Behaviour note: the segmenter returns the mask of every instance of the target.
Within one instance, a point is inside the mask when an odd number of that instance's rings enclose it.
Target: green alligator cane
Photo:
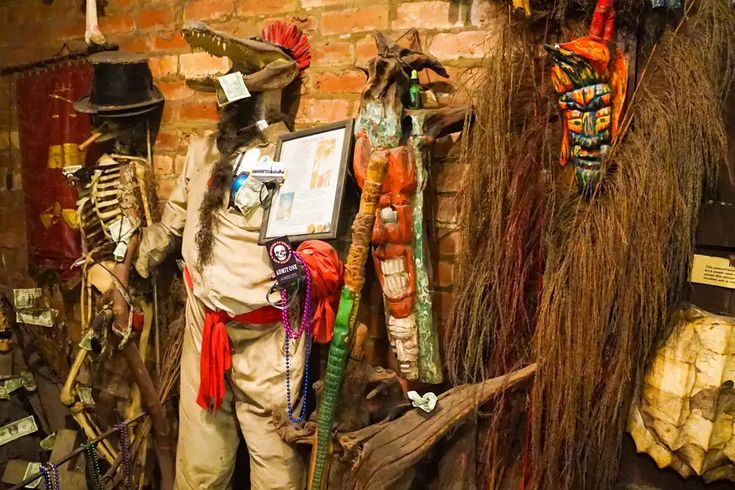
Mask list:
[[[382,151],[374,151],[370,156],[358,212],[352,224],[352,240],[349,250],[345,270],[345,284],[342,290],[332,340],[330,346],[324,385],[324,390],[318,409],[318,421],[312,460],[312,475],[309,488],[313,490],[321,489],[331,442],[331,437],[338,397],[340,393],[351,342],[350,334],[354,325],[364,282],[364,268],[370,249],[370,244],[377,206],[380,196],[382,183],[385,176],[388,162],[386,153]]]

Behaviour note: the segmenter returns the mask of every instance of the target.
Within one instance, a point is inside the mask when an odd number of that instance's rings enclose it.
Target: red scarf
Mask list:
[[[335,249],[325,242],[316,240],[309,240],[302,243],[297,249],[309,270],[312,278],[312,299],[314,303],[312,310],[313,314],[311,328],[314,342],[326,344],[332,339],[337,307],[339,303],[340,293],[343,282],[344,266],[340,260]]]

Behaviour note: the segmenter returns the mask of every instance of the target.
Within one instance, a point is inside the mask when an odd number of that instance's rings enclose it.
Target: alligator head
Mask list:
[[[182,34],[184,38],[192,48],[202,50],[214,56],[227,57],[233,62],[231,72],[239,71],[243,76],[246,85],[251,92],[259,92],[282,89],[291,83],[299,73],[299,68],[297,62],[284,52],[282,48],[275,44],[258,39],[236,38],[228,34],[211,29],[204,23],[197,21],[192,21],[185,24],[182,29]],[[216,73],[204,77],[192,78],[187,79],[187,83],[194,89],[205,91],[215,91],[218,85],[216,78],[226,73]]]

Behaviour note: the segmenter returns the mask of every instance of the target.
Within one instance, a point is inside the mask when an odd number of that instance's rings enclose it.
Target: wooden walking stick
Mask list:
[[[309,488],[314,490],[321,489],[323,485],[322,478],[327,470],[327,457],[330,451],[332,429],[337,401],[344,375],[344,370],[351,344],[350,334],[354,325],[364,282],[364,268],[368,255],[377,206],[388,163],[387,152],[377,151],[370,155],[366,178],[361,197],[359,209],[352,226],[352,242],[349,249],[345,270],[345,284],[342,290],[335,325],[333,337],[330,346],[324,385],[324,392],[318,410],[318,424],[310,467]]]

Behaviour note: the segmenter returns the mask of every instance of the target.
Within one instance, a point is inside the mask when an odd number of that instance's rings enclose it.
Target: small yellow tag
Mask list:
[[[735,289],[735,267],[731,266],[728,258],[710,256],[695,254],[693,259],[690,280],[691,282],[696,283],[728,288]]]

